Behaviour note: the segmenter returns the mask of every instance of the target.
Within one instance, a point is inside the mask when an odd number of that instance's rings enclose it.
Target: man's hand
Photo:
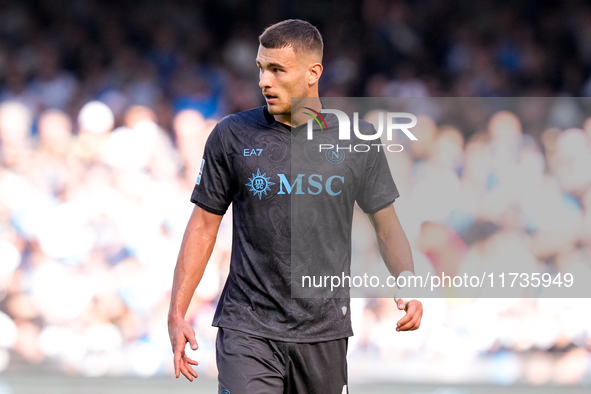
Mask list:
[[[401,319],[397,322],[397,326],[396,331],[410,331],[415,330],[419,328],[423,313],[423,309],[421,301],[416,300],[410,300],[405,302],[402,298],[398,298],[396,302],[399,310],[406,310],[406,315]]]
[[[190,358],[185,354],[185,346],[188,341],[193,350],[195,350],[199,347],[195,338],[195,333],[190,324],[183,319],[169,319],[169,334],[174,355],[174,366],[176,378],[179,378],[181,372],[191,383],[198,376],[191,366],[192,365],[198,365],[198,363]]]
[[[188,341],[194,351],[198,348],[193,328],[184,319],[196,288],[202,277],[215,244],[216,237],[222,217],[205,210],[196,205],[192,213],[184,233],[179,254],[175,268],[171,296],[171,301],[168,316],[168,329],[174,355],[175,377],[179,377],[181,372],[191,383],[197,374],[190,365],[199,365],[196,361],[190,359],[185,353],[185,346]]]

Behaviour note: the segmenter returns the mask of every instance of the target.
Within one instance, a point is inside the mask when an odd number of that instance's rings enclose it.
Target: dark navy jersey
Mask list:
[[[356,202],[365,213],[373,213],[393,203],[398,196],[383,150],[373,148],[368,152],[328,149],[320,150],[319,143],[343,146],[370,142],[357,139],[353,132],[351,141],[339,141],[337,118],[330,114],[325,117],[328,129],[314,128],[314,139],[307,140],[307,130],[302,127],[292,130],[275,121],[265,106],[227,116],[218,123],[207,140],[200,172],[190,200],[207,211],[221,215],[233,204],[233,237],[230,270],[213,319],[213,326],[230,328],[281,341],[300,342],[317,342],[352,336],[348,291],[340,289],[341,293],[318,297],[297,298],[309,294],[300,285],[302,275],[340,275],[349,272],[351,257],[351,235],[353,211]],[[367,134],[376,133],[370,123],[360,121],[360,132]]]

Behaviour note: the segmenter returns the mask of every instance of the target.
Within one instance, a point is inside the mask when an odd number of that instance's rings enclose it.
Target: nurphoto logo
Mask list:
[[[378,112],[378,126],[374,134],[364,134],[359,131],[359,116],[358,112],[353,112],[353,131],[356,137],[363,141],[371,141],[380,140],[385,131],[387,141],[391,141],[396,130],[402,131],[410,140],[417,141],[416,136],[409,130],[417,124],[417,120],[416,116],[410,113],[402,112]],[[307,121],[307,140],[313,140],[313,120],[317,123],[322,131],[327,131],[328,127],[325,119],[321,114],[333,114],[337,117],[339,126],[338,137],[340,141],[346,141],[351,140],[351,124],[349,116],[345,112],[335,109],[330,109],[322,108],[319,112],[307,107],[303,107],[311,112],[303,112],[312,118]],[[383,149],[392,152],[399,152],[403,150],[403,146],[399,144],[383,144],[379,143],[369,144],[363,144],[347,145],[319,144],[319,151],[327,150],[336,153],[331,153],[330,157],[334,160],[338,158],[338,152],[343,151],[368,152],[374,147],[378,150]],[[399,120],[408,120],[405,122],[399,122]],[[327,159],[329,159],[329,155],[327,151]]]

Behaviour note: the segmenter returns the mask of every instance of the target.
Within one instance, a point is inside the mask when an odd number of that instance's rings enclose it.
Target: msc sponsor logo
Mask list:
[[[258,168],[256,174],[252,173],[252,177],[248,179],[250,181],[245,185],[250,187],[249,191],[252,191],[254,195],[259,197],[259,201],[261,199],[263,194],[267,195],[267,192],[271,190],[269,186],[276,184],[270,181],[270,177],[266,177],[266,173],[261,174]]]
[[[344,176],[332,175],[325,179],[322,174],[298,174],[294,181],[290,183],[285,174],[276,174],[279,178],[279,191],[276,193],[281,195],[290,194],[295,194],[300,195],[304,194],[317,195],[324,192],[331,196],[336,196],[341,194],[345,180]],[[271,177],[266,175],[266,172],[261,174],[260,169],[257,168],[257,173],[252,175],[246,184],[253,193],[254,196],[258,196],[259,200],[271,190],[270,186],[276,184],[270,181]]]
[[[324,183],[323,180],[323,176],[319,174],[312,174],[307,177],[307,186],[304,190],[304,182],[303,182],[305,174],[298,174],[295,180],[290,184],[288,180],[284,174],[278,174],[280,181],[280,190],[277,194],[290,194],[295,189],[295,194],[304,194],[319,195],[324,189],[328,195],[334,196],[339,195],[343,190],[338,188],[342,186],[345,181],[344,177],[335,175],[328,177]]]

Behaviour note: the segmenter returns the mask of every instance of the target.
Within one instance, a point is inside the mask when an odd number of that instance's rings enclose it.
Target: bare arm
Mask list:
[[[392,276],[398,277],[401,272],[406,271],[414,272],[414,265],[410,245],[406,236],[400,224],[393,205],[390,205],[385,208],[372,214],[368,215],[376,233],[379,251],[386,265]],[[408,312],[397,324],[397,331],[404,331],[415,330],[419,328],[423,312],[422,303],[417,300],[410,300],[406,303],[403,299],[397,298],[397,306],[400,310],[404,309]]]
[[[222,216],[210,213],[196,205],[188,222],[183,238],[175,269],[168,319],[168,328],[174,355],[175,377],[179,377],[181,373],[192,382],[197,375],[190,365],[197,365],[197,362],[187,357],[184,351],[186,343],[190,343],[192,349],[198,349],[194,331],[189,323],[185,321],[185,315],[196,288],[202,277],[209,259],[213,250]]]
[[[414,272],[414,266],[409,242],[400,224],[393,205],[390,205],[376,212],[368,215],[376,233],[377,240],[380,253],[388,269],[392,276],[397,277],[401,272],[406,271]]]

